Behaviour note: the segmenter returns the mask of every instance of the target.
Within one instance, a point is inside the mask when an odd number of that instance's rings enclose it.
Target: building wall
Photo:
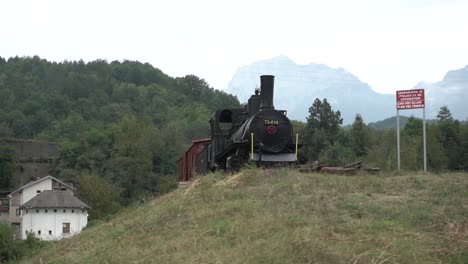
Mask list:
[[[55,213],[53,208],[47,209],[34,209],[22,210],[22,228],[21,239],[26,239],[29,232],[33,232],[38,239],[45,240],[55,240],[71,236],[81,231],[87,224],[87,210],[77,209],[71,209],[57,208]],[[65,234],[62,233],[64,223],[70,223],[70,234]]]
[[[52,190],[52,179],[47,179],[28,187],[23,189],[22,192],[21,204],[23,204],[35,197],[38,194],[37,191]]]
[[[52,190],[52,179],[47,179],[28,187],[19,192],[14,193],[10,199],[9,218],[9,222],[13,224],[14,223],[21,223],[21,213],[19,207],[26,202],[33,198],[38,194],[37,190],[43,191],[46,190]],[[20,237],[23,229],[21,224],[16,233],[16,237]]]
[[[22,194],[19,192],[13,194],[10,200],[9,215],[9,222],[12,223],[20,223],[21,220],[20,215],[17,215],[17,209],[19,213],[19,208],[21,205],[21,198]]]
[[[15,166],[14,177],[14,181],[15,185],[22,185],[22,184],[38,177],[42,177],[50,174],[53,162],[60,156],[59,144],[54,142],[39,142],[23,140],[12,140],[0,139],[0,146],[8,146],[14,150],[15,150],[15,159],[17,162],[17,166]]]

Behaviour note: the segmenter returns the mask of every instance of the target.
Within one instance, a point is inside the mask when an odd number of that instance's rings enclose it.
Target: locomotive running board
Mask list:
[[[273,154],[263,153],[260,155],[261,154],[253,152],[253,159],[254,161],[275,162],[292,162],[296,161],[296,158],[295,153],[287,153]],[[249,152],[249,157],[252,157],[251,152]],[[260,157],[261,155],[261,159],[260,161]]]

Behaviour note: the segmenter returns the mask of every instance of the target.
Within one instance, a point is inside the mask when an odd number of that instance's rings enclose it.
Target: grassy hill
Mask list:
[[[86,228],[79,236],[63,241],[48,244],[24,263],[468,263],[468,177],[467,173],[433,174],[373,175],[343,176],[301,173],[291,169],[268,170],[248,169],[235,175],[212,174],[198,179],[188,188],[180,189],[144,204],[128,208],[113,219]]]

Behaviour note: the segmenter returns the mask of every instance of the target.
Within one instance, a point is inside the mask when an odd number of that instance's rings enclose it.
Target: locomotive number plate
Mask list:
[[[267,125],[278,125],[279,123],[279,121],[277,120],[264,120],[264,124]]]

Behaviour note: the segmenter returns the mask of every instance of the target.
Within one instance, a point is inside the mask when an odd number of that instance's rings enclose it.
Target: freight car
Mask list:
[[[211,140],[193,141],[194,145],[178,160],[179,181],[189,181],[194,171],[201,174],[211,171],[237,169],[248,161],[263,165],[296,163],[298,146],[297,138],[293,134],[293,127],[284,110],[276,110],[273,104],[274,84],[274,75],[262,75],[260,79],[260,92],[257,88],[244,108],[234,108],[217,110],[209,121],[211,130]]]

